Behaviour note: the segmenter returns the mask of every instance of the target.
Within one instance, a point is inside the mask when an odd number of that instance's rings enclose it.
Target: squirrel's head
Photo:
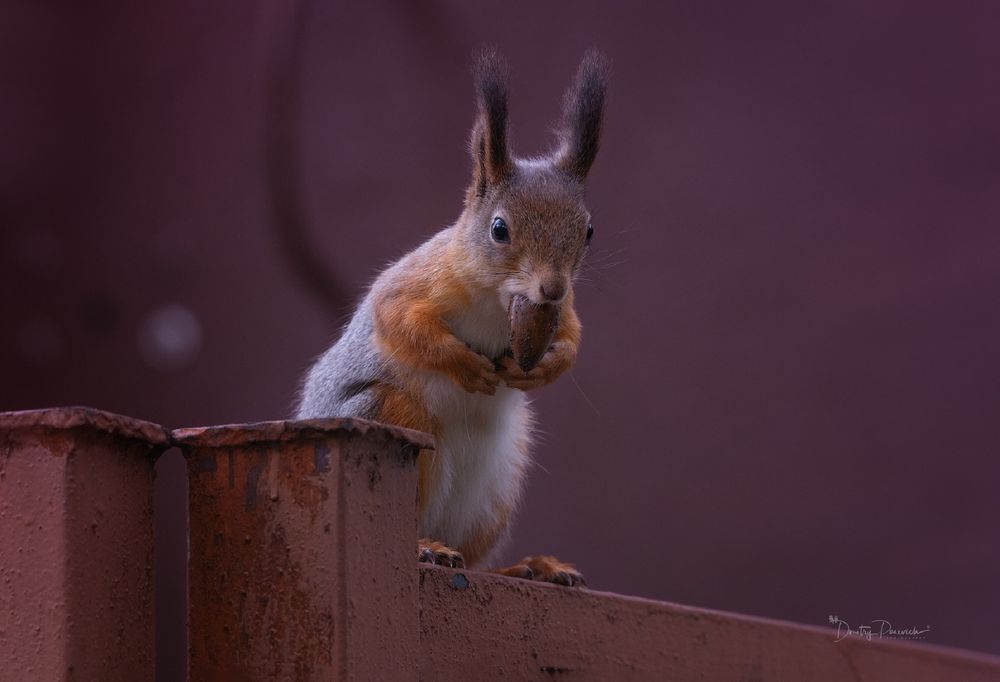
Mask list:
[[[514,157],[508,143],[508,96],[505,63],[492,51],[483,51],[475,67],[478,112],[470,143],[474,169],[460,225],[468,248],[475,253],[478,272],[473,273],[484,286],[495,286],[505,300],[518,293],[537,303],[560,302],[569,294],[594,232],[589,213],[584,203],[584,182],[598,151],[607,83],[608,63],[603,56],[592,50],[584,58],[574,81],[566,93],[562,120],[557,130],[558,142],[554,150],[544,157],[523,159]]]

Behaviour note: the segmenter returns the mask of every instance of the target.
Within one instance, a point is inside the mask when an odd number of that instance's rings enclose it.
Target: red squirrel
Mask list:
[[[504,536],[520,498],[528,464],[533,418],[525,392],[550,383],[574,364],[581,338],[581,325],[574,307],[573,284],[594,233],[584,200],[584,182],[598,151],[607,85],[608,62],[597,51],[586,54],[566,95],[556,148],[543,157],[515,158],[508,142],[508,93],[505,64],[493,51],[483,51],[474,69],[478,109],[469,144],[474,167],[463,210],[457,221],[384,270],[376,279],[338,340],[311,368],[304,381],[297,417],[355,416],[427,432],[435,438],[435,449],[419,453],[419,561],[458,567],[482,565]],[[536,361],[518,362],[511,351],[514,300],[533,306],[554,306],[559,316]],[[533,556],[496,573],[569,585],[585,583],[575,567],[545,556]]]

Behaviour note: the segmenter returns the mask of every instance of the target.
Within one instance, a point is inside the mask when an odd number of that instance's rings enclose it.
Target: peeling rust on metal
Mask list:
[[[330,644],[336,619],[329,593],[332,586],[317,580],[336,566],[329,541],[322,541],[322,501],[328,498],[327,482],[314,475],[312,443],[288,441],[271,444],[251,440],[243,447],[207,447],[186,453],[192,473],[189,484],[191,568],[191,679],[309,679],[308,669],[329,670],[333,654]],[[215,459],[217,466],[211,472],[196,464],[206,458]],[[253,651],[253,661],[244,657]]]
[[[549,675],[555,676],[561,674],[570,672],[569,668],[561,666],[541,666],[540,671]]]
[[[213,472],[217,470],[217,465],[214,457],[198,457],[193,464],[194,471],[202,472]]]
[[[251,510],[256,506],[257,492],[259,481],[268,457],[268,453],[257,446],[249,449],[248,455],[253,460],[245,474],[244,499],[246,510]]]
[[[113,413],[82,406],[70,406],[45,409],[5,412],[0,412],[0,432],[66,430],[86,428],[122,439],[139,441],[154,446],[166,446],[170,441],[170,433],[168,429],[157,424]]]
[[[418,640],[415,558],[416,524],[416,460],[410,453],[413,441],[381,426],[352,420],[332,420],[308,424],[280,422],[175,432],[189,465],[190,558],[190,679],[397,679],[394,669],[415,671]],[[389,659],[376,654],[382,641],[394,641],[394,656]],[[217,463],[213,472],[197,463],[206,456]]]
[[[313,446],[314,452],[314,473],[324,473],[330,471],[330,450],[327,444],[321,441],[316,441]]]
[[[405,443],[414,458],[420,449],[433,449],[433,438],[428,434],[413,430],[355,418],[334,418],[330,419],[290,420],[176,429],[171,433],[174,444],[196,447],[212,447],[243,446],[256,442],[274,443],[295,440],[314,440],[328,437],[333,434],[380,435]]]

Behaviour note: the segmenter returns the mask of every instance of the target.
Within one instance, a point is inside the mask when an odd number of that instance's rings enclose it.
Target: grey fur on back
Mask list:
[[[379,350],[374,338],[374,303],[377,292],[393,285],[400,275],[414,269],[433,267],[435,254],[452,239],[453,228],[446,228],[438,233],[380,273],[344,329],[341,336],[311,367],[304,381],[295,418],[356,417],[377,420],[380,406],[372,388],[378,384],[393,385],[398,383],[394,373],[395,369]]]
[[[332,417],[356,417],[374,419],[378,408],[372,388],[375,383],[387,382],[381,356],[372,337],[374,332],[372,293],[370,291],[359,306],[337,342],[317,360],[306,375],[295,417],[301,419]]]

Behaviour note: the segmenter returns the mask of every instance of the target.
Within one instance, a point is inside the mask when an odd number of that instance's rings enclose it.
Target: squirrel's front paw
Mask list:
[[[527,391],[546,385],[552,382],[569,367],[571,363],[562,344],[557,342],[546,353],[538,364],[528,372],[524,372],[518,365],[513,357],[505,356],[499,363],[499,375],[509,387]]]
[[[493,362],[481,354],[468,350],[460,355],[461,360],[451,368],[448,374],[457,383],[468,392],[494,395],[500,379]]]

